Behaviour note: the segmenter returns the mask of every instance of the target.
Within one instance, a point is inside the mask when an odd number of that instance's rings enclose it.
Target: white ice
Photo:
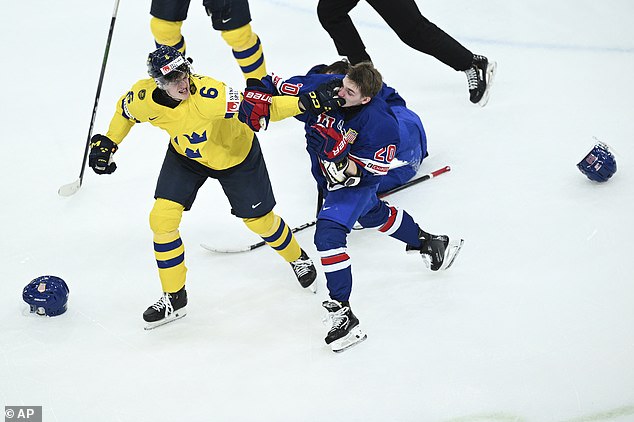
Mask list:
[[[211,254],[198,246],[202,242],[226,247],[259,241],[231,213],[217,182],[210,181],[200,192],[194,208],[185,215],[180,231],[187,248],[189,315],[178,322],[145,333],[141,313],[161,295],[148,222],[155,182],[167,143],[166,134],[148,125],[135,126],[115,157],[119,168],[112,176],[97,176],[88,169],[80,192],[69,198],[58,197],[56,189],[78,177],[113,6],[112,1],[2,1],[0,24],[3,42],[0,176],[2,236],[0,251],[0,406],[42,405],[45,421],[438,421],[570,422],[634,421],[634,223],[633,159],[634,155],[634,4],[630,0],[418,1],[426,16],[473,51],[498,61],[498,74],[489,104],[484,109],[468,103],[465,75],[405,46],[365,1],[352,13],[376,66],[422,118],[428,135],[430,156],[423,164],[424,173],[450,164],[450,173],[393,196],[391,202],[409,211],[427,231],[464,237],[466,245],[451,270],[432,274],[398,242],[369,231],[353,233],[348,240],[355,280],[351,302],[369,339],[339,356],[324,346],[321,302],[327,295],[322,275],[317,296],[301,290],[285,263],[267,248],[236,255]],[[268,70],[290,76],[339,57],[315,15],[316,1],[252,0],[253,27],[264,43]],[[121,0],[93,133],[104,133],[119,96],[146,73],[145,59],[154,46],[149,27],[149,1]],[[277,211],[293,227],[312,219],[316,201],[299,123],[291,120],[275,123],[260,136],[278,202]],[[198,0],[193,2],[183,30],[197,71],[241,89],[245,83],[224,41],[213,29]],[[32,278],[49,273],[65,278],[71,289],[68,313],[52,319],[25,315],[20,291]],[[594,135],[615,149],[619,170],[610,182],[600,185],[587,180],[574,166],[592,147]],[[298,240],[314,258],[313,228],[298,234]]]

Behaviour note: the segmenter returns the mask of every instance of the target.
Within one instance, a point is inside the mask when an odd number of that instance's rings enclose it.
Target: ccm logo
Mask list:
[[[258,101],[270,103],[272,103],[272,96],[269,94],[258,92],[250,91],[245,94],[245,98],[252,99]]]

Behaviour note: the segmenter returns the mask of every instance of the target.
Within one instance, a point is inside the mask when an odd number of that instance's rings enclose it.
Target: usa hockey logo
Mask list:
[[[597,157],[591,153],[586,157],[585,161],[590,165],[594,164],[597,159]]]
[[[358,135],[358,132],[352,129],[348,129],[345,134],[343,138],[346,142],[348,144],[353,144],[355,141]]]

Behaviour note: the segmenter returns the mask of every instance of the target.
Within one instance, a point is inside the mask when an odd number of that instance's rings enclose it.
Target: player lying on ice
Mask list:
[[[322,303],[332,324],[324,341],[336,352],[340,352],[366,338],[350,305],[352,282],[351,264],[347,249],[347,237],[356,221],[366,228],[373,228],[406,244],[406,251],[419,254],[432,271],[445,270],[451,266],[463,243],[462,239],[451,239],[445,235],[434,235],[422,230],[409,213],[378,199],[377,190],[398,151],[402,136],[420,138],[422,131],[418,117],[411,111],[398,116],[379,94],[384,87],[380,73],[369,63],[360,63],[350,68],[344,78],[331,75],[310,75],[303,77],[295,77],[288,81],[276,80],[274,86],[257,80],[248,80],[238,117],[256,131],[265,126],[269,118],[267,103],[256,99],[274,92],[273,87],[280,93],[299,96],[300,108],[306,112],[296,117],[305,122],[306,148],[311,158],[311,171],[316,181],[326,193],[324,202],[318,214],[314,242],[319,253],[326,276],[330,299]]]

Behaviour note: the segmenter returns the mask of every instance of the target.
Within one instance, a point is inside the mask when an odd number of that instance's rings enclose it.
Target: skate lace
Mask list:
[[[157,311],[161,311],[166,308],[166,316],[171,314],[173,311],[173,307],[170,299],[171,295],[168,293],[164,293],[158,301],[154,304],[151,307]]]
[[[348,323],[349,319],[347,315],[349,309],[348,307],[344,307],[339,310],[335,312],[328,312],[327,319],[330,323],[330,331],[339,329],[343,327]]]
[[[311,258],[304,260],[300,258],[295,261],[291,263],[294,271],[296,275],[298,278],[303,276],[309,273],[313,264]]]
[[[473,67],[472,67],[465,71],[465,73],[467,77],[469,90],[477,89],[478,87],[479,78],[478,71]]]
[[[421,256],[425,265],[430,270],[433,260],[431,255],[426,253],[421,253]]]

